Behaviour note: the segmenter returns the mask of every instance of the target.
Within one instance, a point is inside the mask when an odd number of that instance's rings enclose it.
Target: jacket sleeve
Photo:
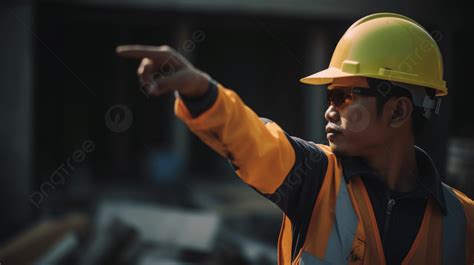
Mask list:
[[[275,123],[267,119],[259,118],[249,107],[245,105],[236,93],[213,80],[210,86],[209,92],[201,99],[190,99],[177,95],[175,103],[175,114],[186,123],[190,130],[209,146],[231,162],[237,174],[241,179],[260,193],[275,203],[293,220],[298,216],[306,215],[307,210],[311,211],[313,203],[318,193],[326,171],[327,163],[327,158],[323,151],[315,144],[298,138],[290,136]]]

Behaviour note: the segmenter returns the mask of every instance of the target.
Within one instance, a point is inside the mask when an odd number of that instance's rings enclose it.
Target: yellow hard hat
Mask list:
[[[377,13],[362,18],[355,22],[344,34],[335,48],[329,67],[324,70],[300,79],[302,83],[318,85],[331,83],[334,78],[354,76],[361,76],[421,86],[436,89],[436,96],[447,95],[446,81],[443,80],[443,60],[438,45],[426,30],[414,20],[402,15],[391,13]]]

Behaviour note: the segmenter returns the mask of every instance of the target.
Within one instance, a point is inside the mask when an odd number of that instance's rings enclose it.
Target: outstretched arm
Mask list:
[[[288,135],[275,123],[269,120],[260,118],[246,105],[242,101],[236,93],[210,78],[207,74],[197,69],[183,57],[169,46],[155,46],[127,45],[117,47],[118,54],[125,57],[141,59],[141,64],[137,71],[144,89],[152,96],[158,96],[168,92],[175,91],[177,95],[175,103],[175,113],[202,140],[222,156],[230,160],[239,177],[263,195],[274,202],[295,222],[302,222],[310,213],[326,172],[327,158],[321,148],[314,144]]]

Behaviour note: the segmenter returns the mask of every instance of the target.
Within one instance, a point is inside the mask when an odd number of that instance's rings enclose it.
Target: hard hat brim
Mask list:
[[[299,81],[306,84],[316,85],[320,85],[332,83],[334,78],[338,78],[345,77],[356,76],[353,74],[344,72],[337,68],[333,67],[329,67],[329,68],[302,78]]]
[[[377,78],[391,81],[395,81],[404,82],[409,84],[411,82],[407,82],[404,80],[400,80],[393,78],[383,78],[379,76],[372,76],[365,74],[355,74],[344,72],[337,68],[333,67],[329,67],[329,68],[302,78],[299,81],[302,83],[313,85],[321,85],[333,83],[333,79],[337,78],[357,76]],[[422,86],[429,87],[436,89],[436,96],[443,96],[447,95],[447,88],[445,85],[445,80],[443,83],[436,87],[430,84],[425,84],[421,83],[416,85]]]

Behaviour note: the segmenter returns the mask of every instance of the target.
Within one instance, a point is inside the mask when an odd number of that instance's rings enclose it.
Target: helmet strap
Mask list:
[[[393,85],[401,87],[409,91],[412,96],[412,101],[415,106],[423,108],[423,116],[428,119],[432,118],[431,117],[433,112],[437,115],[439,115],[440,108],[441,102],[441,98],[428,95],[427,91],[422,87],[417,86],[404,83],[397,82],[391,81]]]

